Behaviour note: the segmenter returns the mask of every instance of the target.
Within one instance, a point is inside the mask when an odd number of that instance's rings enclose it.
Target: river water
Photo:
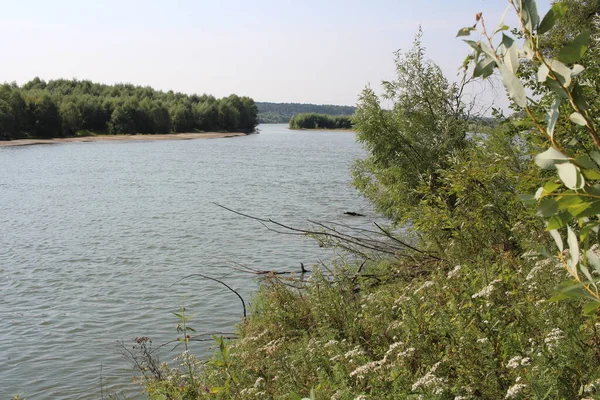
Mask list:
[[[149,336],[155,344],[175,339],[177,319],[171,313],[184,303],[194,316],[189,324],[200,332],[231,332],[243,313],[239,299],[217,283],[196,277],[177,281],[197,272],[223,280],[249,301],[258,284],[254,277],[231,268],[235,262],[263,270],[297,271],[301,262],[308,266],[333,255],[308,238],[272,233],[258,223],[217,207],[213,202],[253,215],[272,218],[291,225],[309,227],[307,220],[355,222],[345,211],[373,214],[366,201],[351,188],[350,165],[365,154],[352,132],[288,131],[285,125],[261,125],[259,134],[236,138],[178,141],[72,143],[0,148],[0,399],[6,399],[19,392],[31,399],[98,399],[102,393],[117,392],[136,398],[139,391],[131,382],[136,373],[119,353],[117,342],[131,343],[136,336]],[[191,351],[204,358],[212,352],[209,343],[192,343]],[[167,362],[182,350],[168,348],[162,359]]]

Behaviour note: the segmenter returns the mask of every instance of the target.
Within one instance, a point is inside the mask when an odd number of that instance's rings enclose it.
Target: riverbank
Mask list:
[[[166,134],[155,134],[117,135],[102,135],[78,137],[74,137],[47,139],[20,139],[8,141],[0,141],[0,147],[20,146],[44,144],[73,143],[108,141],[147,141],[170,140],[214,139],[215,138],[222,138],[244,136],[248,134],[240,132],[228,132],[224,133],[216,132],[207,132],[205,133],[188,133]]]

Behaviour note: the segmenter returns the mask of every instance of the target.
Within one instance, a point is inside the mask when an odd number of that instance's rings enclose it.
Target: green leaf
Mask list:
[[[535,161],[538,166],[543,169],[548,169],[555,165],[555,164],[565,162],[570,159],[565,155],[552,147],[543,152],[535,156]]]
[[[583,169],[582,172],[584,176],[587,180],[600,180],[600,171],[598,171],[594,169]]]
[[[464,27],[459,30],[456,36],[457,37],[465,36],[469,36],[472,31],[476,29],[475,27]]]
[[[557,20],[565,15],[568,8],[567,4],[563,2],[556,2],[551,8],[544,17],[541,22],[537,30],[537,34],[541,35],[549,31],[554,25]]]
[[[567,66],[563,63],[558,60],[549,60],[549,64],[550,68],[554,73],[557,77],[560,83],[565,87],[569,87],[571,83],[571,76],[572,70]]]
[[[562,184],[557,182],[551,181],[550,181],[545,184],[544,184],[543,188],[546,194],[546,195],[551,193],[562,186]]]
[[[572,42],[562,48],[559,52],[558,58],[563,62],[569,64],[575,63],[581,59],[587,50],[589,46],[590,38],[590,30],[586,29],[579,34]]]
[[[578,216],[580,218],[589,217],[594,216],[600,214],[600,201],[593,201],[587,209]]]
[[[580,113],[576,112],[573,112],[569,117],[570,120],[574,123],[581,126],[585,126],[587,123],[584,117]]]
[[[568,212],[564,212],[553,216],[549,218],[549,219],[546,226],[546,230],[550,231],[551,230],[559,229],[565,227],[567,224],[572,218],[572,217]]]
[[[549,217],[554,216],[558,211],[558,205],[557,201],[552,198],[544,198],[540,203],[540,204],[538,208],[537,215],[548,218]]]
[[[564,163],[560,164],[556,164],[555,167],[557,168],[559,177],[563,182],[565,186],[571,189],[576,190],[582,189],[585,183],[585,180],[578,167],[571,163]]]
[[[474,69],[473,73],[473,77],[478,77],[480,76],[485,79],[486,78],[493,74],[494,70],[496,66],[496,61],[487,55],[477,63]]]
[[[575,163],[579,166],[583,168],[589,169],[593,169],[597,168],[597,167],[593,160],[586,154],[582,154],[575,159]]]
[[[584,315],[588,316],[592,316],[596,314],[597,310],[600,306],[600,302],[596,301],[590,301],[584,305],[582,311]]]
[[[535,32],[539,24],[540,19],[538,14],[535,0],[521,0],[522,7],[520,13],[522,20],[526,27],[530,32]]]
[[[498,65],[501,75],[502,81],[507,91],[510,98],[519,106],[523,108],[527,107],[527,101],[524,87],[521,81],[507,66],[503,64]]]
[[[558,293],[551,297],[550,301],[558,301],[566,299],[575,298],[580,298],[582,297],[587,298],[591,298],[590,294],[582,287],[584,284],[571,281],[572,282],[564,282],[559,285],[556,289]]]
[[[575,103],[575,104],[580,110],[585,111],[589,109],[583,90],[583,88],[579,83],[575,83],[571,91],[571,94]]]
[[[591,157],[599,167],[600,165],[600,152],[593,150],[595,151],[591,151],[590,154]]]
[[[561,235],[560,234],[557,230],[550,230],[549,232],[550,234],[553,238],[560,252],[564,251],[564,247]]]
[[[503,33],[502,36],[502,44],[506,50],[506,52],[503,59],[504,63],[514,75],[518,71],[519,65],[518,51],[517,46],[514,41],[511,37]]]
[[[520,193],[519,198],[524,204],[529,205],[537,204],[537,201],[534,196],[527,194],[521,194]]]

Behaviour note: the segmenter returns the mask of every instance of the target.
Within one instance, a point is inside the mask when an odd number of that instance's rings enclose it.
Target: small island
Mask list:
[[[353,126],[352,121],[350,116],[334,116],[325,114],[311,113],[303,113],[292,116],[289,123],[289,128],[295,130],[309,129],[336,130],[351,130]]]

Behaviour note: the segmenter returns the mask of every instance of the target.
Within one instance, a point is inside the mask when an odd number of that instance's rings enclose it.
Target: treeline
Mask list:
[[[349,106],[326,105],[322,105],[298,103],[279,103],[257,102],[259,123],[288,123],[294,115],[302,113],[315,113],[333,115],[340,115],[344,116],[353,114],[357,108]]]
[[[60,79],[46,82],[37,77],[20,87],[15,83],[0,85],[0,140],[24,138],[47,138],[75,136],[78,131],[85,130],[96,133],[123,134],[143,133],[150,134],[208,131],[253,131],[258,123],[256,104],[252,98],[233,95],[220,99],[210,95],[188,95],[171,91],[163,92],[152,88],[125,84],[107,85],[85,81]]]
[[[325,114],[309,113],[301,113],[293,116],[290,120],[289,125],[290,129],[352,129],[352,121],[350,116],[333,116]]]

